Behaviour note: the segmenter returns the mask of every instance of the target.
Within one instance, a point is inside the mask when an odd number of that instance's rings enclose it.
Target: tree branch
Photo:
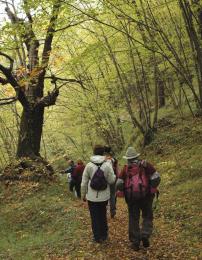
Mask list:
[[[39,43],[36,37],[32,27],[32,19],[31,15],[27,6],[26,0],[24,0],[25,12],[28,18],[29,22],[26,22],[22,19],[17,16],[17,14],[13,13],[8,6],[7,8],[6,6],[5,10],[13,25],[14,24],[23,25],[25,30],[24,29],[24,33],[21,34],[21,36],[26,46],[28,52],[29,60],[29,70],[31,71],[34,67],[38,66],[38,51]]]
[[[52,92],[48,92],[48,95],[44,97],[39,100],[38,101],[36,105],[36,106],[41,107],[47,107],[55,104],[57,99],[58,94],[59,96],[59,91],[56,87]]]
[[[61,1],[59,0],[53,5],[53,7],[52,14],[50,20],[48,28],[46,35],[45,44],[44,42],[44,47],[42,55],[42,66],[44,70],[47,68],[49,60],[50,54],[52,47],[51,48],[52,44],[53,37],[55,30],[56,22],[58,17],[59,11],[61,5]],[[45,74],[45,71],[44,72]]]
[[[9,84],[9,81],[8,80],[1,77],[0,78],[0,83],[3,85]]]
[[[5,105],[7,105],[17,101],[18,99],[17,95],[16,97],[4,98],[0,99],[0,106]]]
[[[83,82],[81,80],[73,79],[69,78],[69,79],[57,77],[53,75],[49,76],[46,76],[45,79],[51,79],[51,83],[55,84],[57,81],[60,81],[68,83],[74,83],[78,84],[84,89],[86,89],[84,86]]]
[[[76,26],[83,23],[87,21],[91,21],[93,19],[87,19],[85,20],[73,23],[71,23],[66,26],[65,27],[54,30],[54,32],[58,32],[69,28],[72,27]]]
[[[13,67],[14,61],[10,56],[0,51],[0,56],[4,56],[6,58],[10,61],[10,65],[8,69],[8,70],[12,71]]]
[[[6,78],[6,79],[0,77],[0,83],[4,85],[9,83],[14,89],[16,93],[16,99],[18,99],[21,103],[24,106],[28,105],[25,95],[23,91],[15,78],[12,73],[13,65],[13,59],[11,57],[4,53],[0,52],[0,56],[4,56],[5,57],[10,61],[10,65],[9,68],[5,67],[4,66],[0,64],[0,70]]]

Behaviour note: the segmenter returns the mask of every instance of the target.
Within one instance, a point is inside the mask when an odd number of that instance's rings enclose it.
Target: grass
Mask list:
[[[82,215],[82,209],[74,206],[75,199],[71,195],[66,193],[66,186],[63,181],[61,184],[56,183],[53,185],[44,185],[30,184],[30,186],[26,187],[26,183],[19,185],[15,185],[7,187],[2,187],[1,196],[3,202],[0,207],[1,216],[0,221],[0,259],[44,259],[44,256],[52,253],[61,255],[72,248],[72,241],[79,238],[78,231],[80,230],[82,223],[77,217]]]
[[[202,214],[202,206],[201,202],[202,194],[202,177],[201,173],[202,165],[201,155],[202,145],[202,123],[201,119],[195,119],[195,120],[188,118],[188,119],[177,122],[175,127],[171,128],[161,128],[155,140],[148,148],[147,146],[145,153],[148,158],[155,162],[158,169],[161,174],[162,178],[160,202],[160,214],[172,228],[176,225],[180,227],[179,240],[191,247],[193,247],[193,255],[199,255],[200,249],[199,245],[202,241],[202,224],[201,220]]]

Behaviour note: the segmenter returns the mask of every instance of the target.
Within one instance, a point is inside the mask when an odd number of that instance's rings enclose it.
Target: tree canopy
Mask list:
[[[1,142],[4,148],[4,155],[0,156],[2,165],[15,156],[36,158],[41,157],[40,150],[43,157],[61,156],[66,153],[84,156],[96,140],[101,140],[105,143],[112,145],[115,151],[122,150],[124,146],[131,142],[131,138],[144,140],[138,144],[146,145],[152,141],[158,128],[158,124],[162,109],[174,109],[179,116],[183,118],[186,109],[194,116],[201,115],[202,101],[202,1],[177,0],[127,1],[123,0],[81,1],[59,0],[45,1],[24,1],[1,1],[1,5],[4,9],[4,17],[1,21],[0,42],[0,79],[1,87],[0,108],[2,112],[0,117],[1,123]],[[44,115],[44,108],[49,108]],[[13,141],[9,145],[8,139]],[[45,130],[42,136],[43,126]]]

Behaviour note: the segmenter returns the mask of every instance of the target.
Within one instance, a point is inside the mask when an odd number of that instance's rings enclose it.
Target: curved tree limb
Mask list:
[[[0,99],[0,106],[5,105],[7,105],[17,101],[18,99],[17,95],[16,97],[4,98]]]
[[[10,61],[10,65],[8,69],[8,70],[12,71],[13,67],[14,61],[10,56],[0,51],[0,56],[4,56],[6,58]]]
[[[52,92],[48,92],[48,95],[44,97],[39,100],[38,101],[36,105],[37,106],[42,107],[46,107],[51,106],[55,104],[58,96],[59,94],[59,89],[55,88]]]
[[[8,55],[4,53],[0,52],[0,56],[6,57],[10,62],[10,63],[9,67],[6,67],[1,64],[0,65],[0,70],[6,78],[1,78],[0,76],[0,82],[2,85],[7,84],[11,84],[11,85],[14,89],[16,93],[15,101],[18,99],[24,107],[28,105],[27,100],[23,91],[20,85],[19,85],[12,72],[13,66],[13,62],[14,62],[12,58]],[[13,100],[12,102],[14,102]]]
[[[8,80],[1,77],[0,78],[0,83],[3,85],[9,84],[9,81]]]

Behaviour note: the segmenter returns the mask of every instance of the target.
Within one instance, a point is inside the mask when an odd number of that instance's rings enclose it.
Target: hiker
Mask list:
[[[152,205],[155,194],[157,191],[157,187],[160,182],[160,178],[159,174],[156,170],[153,165],[148,162],[139,159],[140,154],[136,152],[133,147],[129,147],[126,152],[125,156],[122,158],[127,159],[127,164],[123,168],[121,172],[117,181],[117,187],[120,186],[122,180],[125,199],[128,207],[129,219],[129,239],[132,244],[132,248],[138,252],[140,245],[141,240],[145,248],[150,247],[150,243],[149,239],[152,232],[153,226],[153,214]],[[141,212],[143,221],[142,224],[142,230],[139,226],[140,216]]]
[[[118,162],[116,158],[115,159],[114,154],[110,146],[105,146],[105,153],[106,159],[111,165],[113,169],[114,173],[117,179],[118,175]],[[110,186],[110,201],[109,199],[110,207],[110,212],[111,218],[114,218],[116,214],[116,203],[117,199],[116,194],[115,183],[111,185]]]
[[[82,160],[78,160],[76,165],[75,166],[71,175],[71,177],[74,183],[76,192],[78,198],[81,198],[81,182],[83,173],[85,166]]]
[[[110,198],[110,184],[114,183],[116,178],[114,174],[113,170],[110,164],[105,160],[104,151],[104,146],[100,145],[95,145],[93,151],[93,155],[90,159],[90,162],[86,166],[84,170],[82,179],[81,188],[81,194],[83,201],[87,200],[91,218],[92,230],[95,242],[100,243],[107,240],[108,236],[107,211],[106,207]]]
[[[66,161],[67,159],[68,166],[64,171],[66,174],[67,172],[67,180],[69,184],[69,189],[72,193],[74,191],[75,183],[73,179],[72,178],[72,174],[75,167],[74,161],[73,160],[69,160],[68,157],[65,157]]]

